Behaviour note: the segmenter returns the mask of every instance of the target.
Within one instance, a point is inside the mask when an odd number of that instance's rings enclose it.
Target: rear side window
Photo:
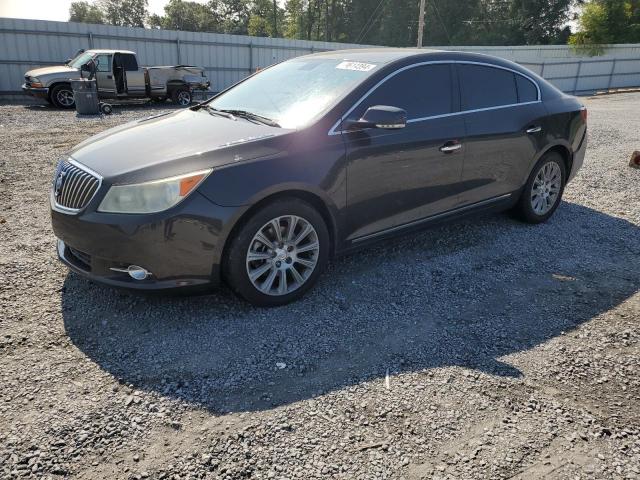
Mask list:
[[[451,66],[447,64],[440,65],[428,65],[410,68],[399,73],[389,79],[381,85],[362,103],[357,112],[361,116],[368,107],[379,105],[395,106],[406,110],[408,119],[413,119],[451,113],[453,109],[452,80]]]
[[[135,71],[139,68],[138,67],[137,61],[135,55],[131,54],[121,54],[122,65],[126,71]]]
[[[530,102],[536,101],[538,98],[537,89],[535,85],[529,80],[521,75],[515,75],[518,95],[519,103]]]
[[[458,68],[461,92],[461,106],[462,110],[472,110],[514,104],[518,103],[518,98],[514,73],[508,70],[478,65],[460,64]]]

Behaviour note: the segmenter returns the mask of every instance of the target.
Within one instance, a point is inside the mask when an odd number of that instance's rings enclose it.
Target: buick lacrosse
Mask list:
[[[58,163],[51,192],[52,223],[60,259],[75,272],[107,285],[148,290],[173,289],[227,283],[235,293],[258,306],[283,305],[303,295],[317,280],[329,258],[392,236],[483,210],[512,209],[524,222],[537,223],[547,220],[560,204],[564,187],[582,165],[586,147],[586,110],[576,98],[566,95],[534,73],[514,63],[486,55],[457,52],[383,48],[328,52],[295,58],[260,71],[205,102],[186,109],[142,119],[106,131],[77,145]]]

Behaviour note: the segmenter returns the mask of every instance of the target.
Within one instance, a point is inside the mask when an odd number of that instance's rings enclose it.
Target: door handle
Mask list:
[[[541,126],[535,126],[527,129],[526,132],[527,134],[531,134],[540,132],[542,130]]]
[[[451,153],[461,149],[462,148],[462,144],[458,143],[448,142],[439,148],[439,150],[444,153]]]
[[[113,76],[111,75],[107,75],[107,77],[105,78],[109,79],[113,79]]]

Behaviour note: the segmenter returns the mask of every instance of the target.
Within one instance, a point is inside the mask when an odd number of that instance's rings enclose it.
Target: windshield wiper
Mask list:
[[[263,124],[274,127],[280,128],[280,126],[277,122],[272,119],[247,111],[243,110],[225,109],[218,110],[232,115],[250,120],[256,121]]]
[[[236,116],[229,112],[222,110],[217,109],[208,105],[209,104],[201,105],[203,106],[201,107],[205,109],[211,114],[214,115],[218,115],[235,121],[236,119],[237,121]]]

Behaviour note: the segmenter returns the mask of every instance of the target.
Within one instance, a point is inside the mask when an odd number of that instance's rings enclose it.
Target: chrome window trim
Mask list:
[[[85,207],[77,209],[65,207],[58,204],[55,198],[55,183],[57,176],[58,168],[56,165],[56,171],[50,191],[50,197],[52,209],[61,213],[76,215],[76,214],[88,206],[100,190],[103,180],[102,176],[88,167],[78,162],[71,157],[61,158],[60,162],[66,161],[76,167],[93,176],[98,180],[98,184],[94,193],[88,201]]]
[[[408,124],[428,120],[477,112],[493,110],[517,106],[533,104],[541,102],[541,91],[537,82],[531,77],[519,71],[506,67],[489,63],[472,61],[458,60],[439,60],[433,61],[420,62],[405,66],[392,72],[382,79],[370,89],[344,114],[338,119],[328,132],[328,135],[338,135],[344,133],[344,130],[337,130],[340,124],[370,95],[380,86],[388,80],[398,74],[409,69],[427,65],[442,64],[467,64],[484,66],[509,71],[525,78],[535,85],[537,92],[537,100],[533,101],[504,105],[500,105],[478,109],[464,110],[449,113],[406,120]]]

